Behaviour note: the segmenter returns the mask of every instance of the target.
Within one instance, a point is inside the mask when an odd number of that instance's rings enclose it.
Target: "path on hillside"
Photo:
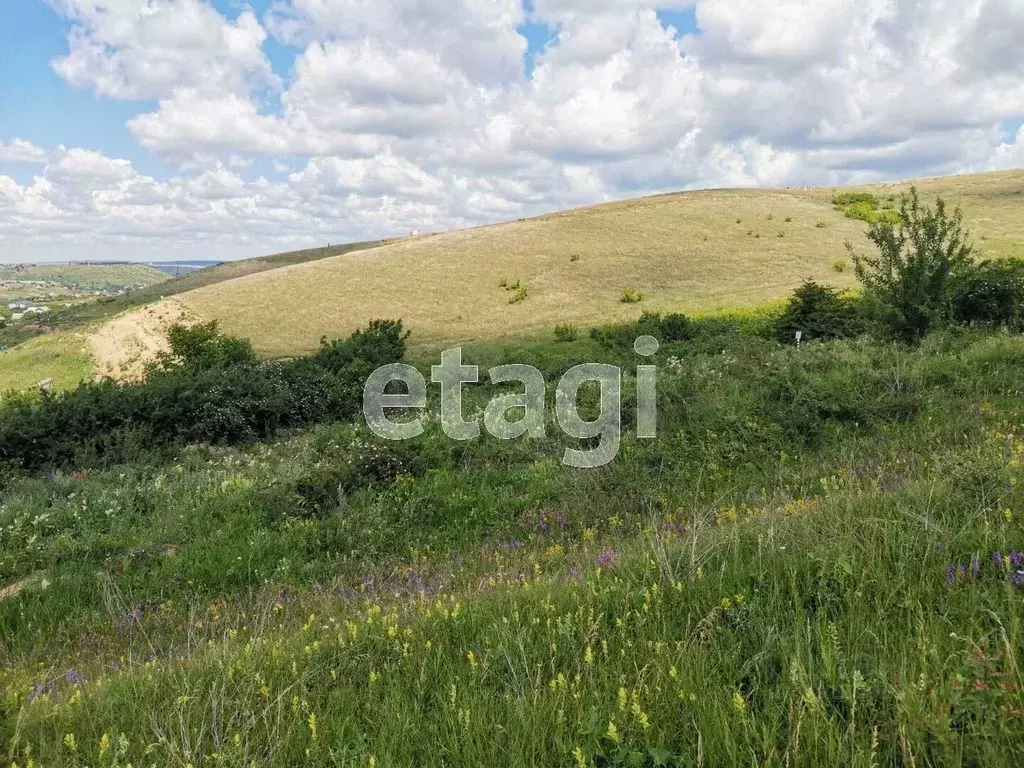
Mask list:
[[[109,376],[118,380],[134,380],[142,377],[146,364],[152,361],[158,353],[167,349],[166,331],[175,323],[189,320],[190,312],[173,300],[167,299],[157,303],[119,316],[100,327],[98,331],[89,337],[89,343],[94,362],[94,375],[98,378]]]

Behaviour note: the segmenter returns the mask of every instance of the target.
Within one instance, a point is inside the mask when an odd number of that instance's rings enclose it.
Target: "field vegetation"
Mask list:
[[[544,373],[549,405],[557,378],[579,362],[606,362],[624,370],[622,438],[617,460],[598,470],[578,471],[560,464],[564,449],[591,447],[548,428],[543,438],[453,442],[440,430],[438,392],[430,386],[423,436],[399,443],[380,440],[352,417],[367,369],[405,355],[406,333],[397,322],[379,322],[288,363],[260,363],[251,345],[210,325],[173,328],[168,348],[140,383],[87,385],[68,394],[7,402],[0,411],[0,757],[12,765],[370,766],[1019,765],[1024,759],[1021,653],[1024,646],[1024,296],[1020,261],[984,262],[958,248],[957,213],[907,201],[892,221],[876,220],[856,268],[865,289],[856,296],[809,280],[784,303],[699,317],[648,309],[635,318],[537,341],[502,339],[466,345],[466,358],[483,368],[481,382],[464,389],[468,417],[510,389],[485,375],[490,366],[526,361]],[[658,439],[635,437],[635,338],[656,336],[659,377]],[[582,416],[597,416],[597,392],[582,394]],[[430,356],[414,349],[407,357],[429,374]]]
[[[848,289],[858,285],[852,269],[835,270],[834,265],[849,259],[844,242],[861,243],[869,222],[833,205],[836,196],[871,197],[891,222],[907,184],[883,184],[865,188],[701,191],[630,200],[470,230],[428,236],[257,274],[176,295],[176,300],[202,320],[218,319],[224,331],[250,339],[259,353],[273,357],[314,352],[321,336],[342,337],[374,318],[400,316],[413,334],[413,345],[426,347],[477,340],[547,336],[554,325],[569,323],[584,327],[636,318],[636,305],[621,298],[642,295],[644,310],[696,314],[740,307],[751,308],[784,298],[807,278]],[[974,232],[977,252],[986,259],[1024,255],[1024,172],[1012,171],[920,181],[917,186],[924,200],[941,196],[964,209],[965,224]],[[493,288],[503,279],[518,281],[528,289],[528,298],[509,303],[510,293]]]

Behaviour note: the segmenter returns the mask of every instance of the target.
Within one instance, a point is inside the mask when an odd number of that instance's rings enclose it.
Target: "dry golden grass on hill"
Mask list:
[[[401,318],[414,333],[413,344],[430,345],[532,334],[559,323],[593,324],[636,317],[642,309],[696,312],[754,305],[785,296],[806,277],[844,286],[854,284],[853,271],[835,272],[834,263],[847,258],[845,240],[864,246],[864,223],[846,218],[830,204],[835,190],[809,190],[717,190],[657,196],[602,205],[532,219],[406,240],[372,249],[255,274],[179,295],[177,301],[203,319],[219,319],[225,331],[251,338],[260,352],[269,356],[291,355],[314,350],[321,336],[343,336],[374,317]],[[1024,252],[1024,172],[1014,172],[917,181],[925,200],[940,195],[963,207],[981,252],[997,257]],[[499,286],[502,281],[524,285],[528,298],[510,304],[512,293]],[[624,287],[635,287],[645,296],[639,305],[619,301]],[[884,196],[907,190],[909,183],[879,185],[869,188]]]

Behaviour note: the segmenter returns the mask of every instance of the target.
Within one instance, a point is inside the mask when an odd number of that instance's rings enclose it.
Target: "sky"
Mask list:
[[[268,0],[0,0],[0,261],[232,259],[325,244],[479,225],[643,194],[698,188],[831,185],[1024,167],[1024,0]]]

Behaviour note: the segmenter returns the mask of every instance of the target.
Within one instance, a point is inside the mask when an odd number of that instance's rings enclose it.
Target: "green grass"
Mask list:
[[[88,349],[88,343],[84,335],[76,333],[63,333],[30,338],[0,354],[0,393],[31,388],[44,379],[52,378],[54,389],[65,389],[73,387],[91,376],[92,362]]]
[[[956,331],[932,337],[917,351],[862,341],[782,347],[755,335],[765,317],[751,313],[736,318],[698,318],[694,341],[665,344],[658,356],[661,417],[657,441],[632,438],[629,406],[620,457],[601,471],[576,471],[558,464],[566,440],[450,442],[432,423],[421,440],[380,444],[362,428],[338,424],[235,450],[197,447],[130,465],[36,478],[9,476],[0,514],[0,627],[0,758],[39,765],[721,765],[1017,765],[1024,755],[1020,660],[1024,595],[991,555],[1024,550],[1024,337]],[[585,359],[635,366],[633,350],[602,347],[589,337],[556,343],[549,332],[542,341],[492,342],[467,349],[474,363],[533,362],[550,381]],[[495,393],[487,384],[467,389],[467,414]]]

